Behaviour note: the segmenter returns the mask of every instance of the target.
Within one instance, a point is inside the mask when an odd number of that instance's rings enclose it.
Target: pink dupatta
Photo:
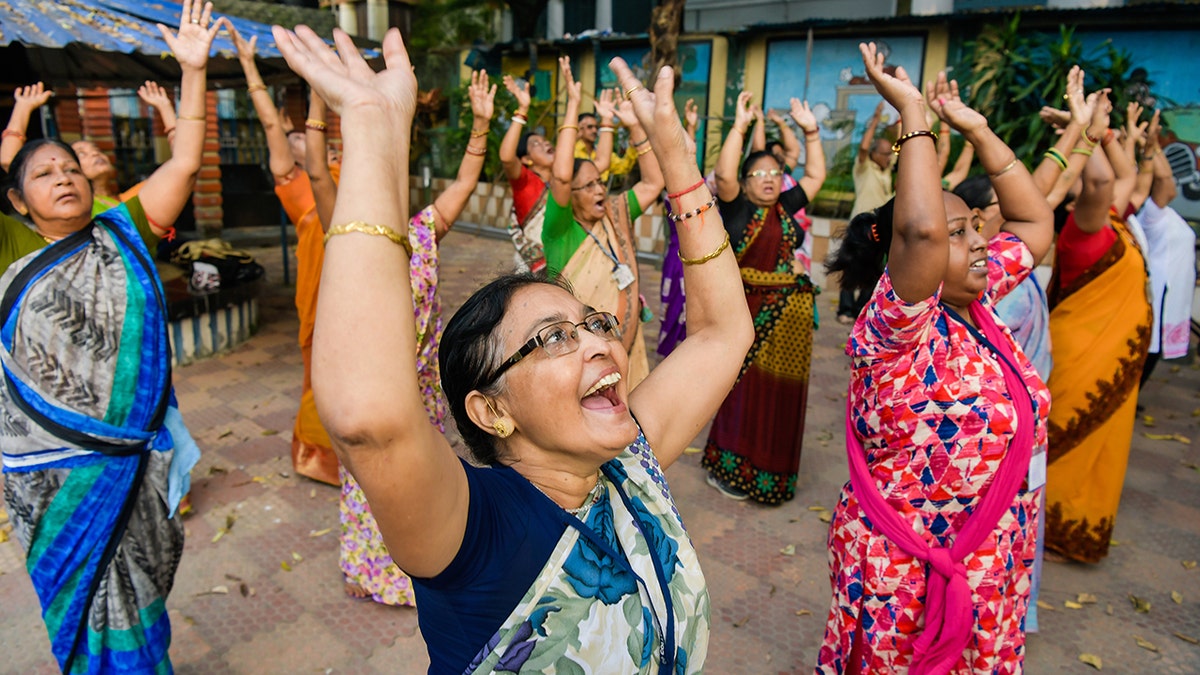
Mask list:
[[[1011,505],[1026,475],[1033,447],[1035,418],[1032,398],[1021,375],[1016,369],[1016,358],[1003,333],[988,310],[977,301],[969,307],[971,317],[1001,362],[1006,385],[1016,407],[1017,421],[1014,437],[990,487],[949,548],[929,543],[887,503],[874,484],[863,447],[855,432],[849,398],[847,402],[846,433],[851,482],[855,495],[874,528],[900,547],[905,553],[928,563],[925,623],[924,630],[914,645],[914,654],[910,672],[914,675],[939,675],[948,672],[963,654],[973,629],[973,606],[963,558],[976,550],[993,531],[1002,515]]]

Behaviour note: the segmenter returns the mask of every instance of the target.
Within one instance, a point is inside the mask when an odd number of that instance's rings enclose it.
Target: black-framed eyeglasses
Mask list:
[[[598,180],[593,180],[583,185],[575,187],[571,187],[572,192],[573,191],[593,190],[597,188],[605,188],[605,183]]]
[[[555,322],[543,327],[510,357],[504,361],[487,380],[489,384],[495,381],[510,368],[540,347],[551,357],[563,356],[575,352],[579,347],[578,329],[582,328],[596,336],[609,341],[621,340],[621,333],[618,319],[609,312],[594,312],[584,317],[583,321],[577,323],[567,320]]]

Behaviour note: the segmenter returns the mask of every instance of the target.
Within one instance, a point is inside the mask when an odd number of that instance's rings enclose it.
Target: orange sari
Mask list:
[[[298,474],[336,486],[340,485],[337,459],[332,450],[329,437],[318,417],[311,385],[311,368],[312,344],[320,276],[323,262],[323,230],[317,214],[309,176],[297,166],[284,182],[277,178],[275,191],[297,232],[297,269],[295,302],[300,322],[298,339],[304,364],[304,376],[300,406],[293,432],[292,447],[292,462],[294,471]],[[336,181],[337,177],[336,167],[330,167]]]
[[[1141,371],[1150,342],[1151,308],[1146,295],[1147,275],[1143,255],[1123,220],[1114,214],[1110,224],[1119,236],[1105,255],[1068,286],[1061,286],[1057,267],[1049,288],[1051,346],[1054,365],[1048,384],[1052,397],[1048,434],[1048,460],[1046,498],[1045,548],[1077,561],[1097,562],[1107,555],[1128,461]]]

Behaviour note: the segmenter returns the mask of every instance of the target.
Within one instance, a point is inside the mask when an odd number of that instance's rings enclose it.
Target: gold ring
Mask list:
[[[625,95],[626,100],[630,100],[631,95],[635,92],[645,88],[641,84],[635,85],[637,86],[632,87],[624,92],[624,97]]]
[[[1068,93],[1064,93],[1063,95],[1063,99],[1065,100],[1069,100],[1070,96]]]

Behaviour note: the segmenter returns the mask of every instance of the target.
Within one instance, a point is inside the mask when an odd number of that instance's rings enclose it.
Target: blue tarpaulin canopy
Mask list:
[[[162,0],[59,0],[55,2],[20,0],[0,0],[0,46],[7,46],[6,52],[22,49],[32,75],[51,84],[136,84],[148,79],[167,81],[178,79],[179,71],[156,25],[160,23],[172,29],[178,29],[181,4]],[[258,35],[256,50],[263,76],[268,79],[294,78],[281,58],[268,25],[240,18],[228,17],[246,40]],[[223,29],[215,38],[213,58],[208,67],[209,80],[216,82],[242,80],[242,70],[236,60],[236,48]],[[367,52],[368,59],[376,54]]]

